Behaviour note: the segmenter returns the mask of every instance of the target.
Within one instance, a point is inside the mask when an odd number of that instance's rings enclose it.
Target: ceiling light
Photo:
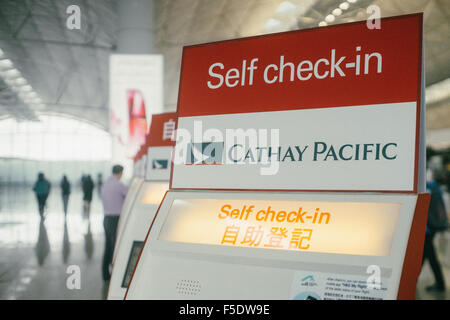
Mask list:
[[[335,21],[335,16],[331,14],[330,14],[326,16],[325,19],[326,22],[331,23],[334,21]]]
[[[29,85],[23,85],[25,86],[20,86],[19,89],[20,91],[25,92],[29,92],[33,90],[31,86]]]
[[[14,79],[10,79],[6,78],[4,79],[5,83],[6,83],[10,86],[14,87],[16,84],[14,81]]]
[[[4,80],[12,89],[16,89],[19,87],[27,84],[27,81],[22,77],[20,76],[16,78],[5,78]]]
[[[319,22],[318,26],[320,27],[327,26],[327,23],[324,21],[320,21],[322,22]]]
[[[36,92],[34,91],[30,92],[28,92],[27,95],[29,97],[37,97],[38,96]]]
[[[347,10],[349,8],[349,4],[348,2],[344,2],[340,4],[339,7],[341,10]]]
[[[39,98],[35,92],[33,91],[29,91],[27,92],[19,92],[19,95],[22,100],[26,100],[27,101],[32,100],[38,98]]]
[[[358,1],[356,0],[346,0],[350,3],[355,3]]]
[[[15,85],[26,85],[27,83],[26,79],[22,77],[18,77],[18,78],[13,80]]]
[[[4,68],[5,69],[13,67],[13,64],[11,60],[9,59],[3,59],[1,60],[0,61],[0,68]]]
[[[340,16],[342,14],[342,10],[338,8],[337,8],[333,10],[332,13],[334,16]]]
[[[10,59],[0,59],[0,75],[8,85],[12,91],[16,92],[21,99],[25,103],[31,103],[38,106],[38,107],[45,108],[45,106],[42,102],[38,95],[33,89],[27,82],[27,81],[15,67],[14,69],[14,65]],[[0,49],[0,58],[5,53]]]
[[[38,104],[42,103],[41,99],[37,97],[37,98],[28,99],[27,103],[28,102],[29,102],[33,103]]]
[[[15,78],[19,76],[20,76],[20,72],[16,69],[14,68],[12,69],[7,70],[3,72],[2,71],[2,75],[7,78]]]

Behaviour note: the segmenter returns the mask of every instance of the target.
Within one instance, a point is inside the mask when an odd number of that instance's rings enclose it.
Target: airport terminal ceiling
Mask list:
[[[0,119],[11,116],[21,120],[36,120],[39,114],[61,114],[93,122],[104,129],[108,129],[108,82],[109,54],[115,52],[117,41],[118,0],[67,1],[55,0],[0,0],[0,67],[3,71],[0,81]],[[447,0],[349,0],[342,10],[332,14],[344,1],[316,0],[213,0],[155,0],[155,52],[164,54],[165,108],[169,112],[176,109],[182,46],[282,31],[317,27],[321,21],[328,21],[327,25],[363,20],[369,17],[365,9],[372,4],[380,6],[382,16],[391,16],[424,11],[427,100],[427,129],[450,129],[450,55],[448,35],[450,31],[450,8]],[[67,9],[73,3],[81,8],[81,30],[70,30],[66,27]],[[20,73],[15,75],[13,71],[4,72],[15,68]]]

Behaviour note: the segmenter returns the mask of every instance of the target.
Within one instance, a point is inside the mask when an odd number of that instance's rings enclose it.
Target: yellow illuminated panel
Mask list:
[[[144,187],[145,189],[140,200],[140,203],[145,204],[159,205],[161,201],[169,187],[169,183],[151,182],[147,182],[145,186]]]
[[[159,240],[201,244],[259,248],[328,253],[379,256],[389,256],[400,210],[401,204],[395,203],[328,202],[314,201],[256,200],[190,199],[174,199],[165,222],[159,236]]]

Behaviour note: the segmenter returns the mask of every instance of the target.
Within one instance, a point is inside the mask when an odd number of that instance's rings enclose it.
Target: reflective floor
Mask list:
[[[416,294],[416,298],[419,300],[450,300],[450,232],[447,231],[446,233],[440,233],[435,236],[435,247],[437,251],[439,261],[440,261],[446,282],[446,291],[441,293],[431,293],[426,291],[425,288],[430,285],[434,284],[434,278],[429,263],[425,262],[418,280]]]
[[[59,188],[53,188],[48,200],[45,221],[41,222],[37,209],[37,204],[31,189],[20,187],[0,187],[0,299],[104,299],[105,290],[101,276],[101,264],[104,236],[102,224],[103,217],[102,206],[97,193],[94,194],[89,222],[83,216],[81,190],[74,187],[69,202],[67,221],[65,222]],[[426,263],[419,278],[417,293],[417,299],[450,299],[450,290],[439,294],[426,293],[425,287],[433,283],[433,277],[428,263]],[[447,282],[447,288],[450,288],[450,233],[436,237],[436,244]],[[80,289],[76,288],[77,279],[75,277],[79,271]]]
[[[103,219],[102,206],[97,193],[93,198],[90,219],[90,223],[83,216],[81,190],[75,188],[69,200],[68,216],[65,222],[60,190],[53,187],[47,202],[46,219],[42,222],[37,212],[37,205],[34,195],[31,190],[21,187],[0,188],[0,299],[102,299],[104,295],[103,282],[101,276],[101,264],[104,236],[102,223]],[[80,275],[78,279],[70,277]]]

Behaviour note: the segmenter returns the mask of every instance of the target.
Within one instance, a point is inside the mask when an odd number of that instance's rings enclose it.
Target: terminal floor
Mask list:
[[[90,223],[82,215],[82,194],[80,189],[75,187],[69,201],[67,221],[65,224],[60,190],[54,187],[47,202],[47,216],[41,225],[35,197],[29,188],[17,187],[0,187],[0,299],[102,299],[104,294],[103,281],[101,275],[101,261],[104,247],[104,242],[102,205],[97,194],[94,194],[91,208]],[[75,274],[71,266],[77,266],[80,273],[80,289],[69,289],[66,284],[67,280],[72,286],[74,278],[68,278]]]
[[[105,289],[101,276],[101,262],[104,246],[104,236],[102,224],[102,206],[97,194],[94,194],[91,211],[90,224],[82,215],[82,197],[81,190],[75,187],[69,201],[68,217],[65,224],[59,188],[54,188],[48,199],[47,214],[45,221],[41,225],[34,196],[29,188],[19,187],[0,187],[0,299],[104,299]],[[447,292],[439,294],[426,293],[425,287],[433,282],[433,277],[428,262],[424,266],[417,285],[417,299],[450,299],[450,235],[435,239],[447,282]],[[73,272],[72,266],[80,269],[80,289],[70,288]]]

